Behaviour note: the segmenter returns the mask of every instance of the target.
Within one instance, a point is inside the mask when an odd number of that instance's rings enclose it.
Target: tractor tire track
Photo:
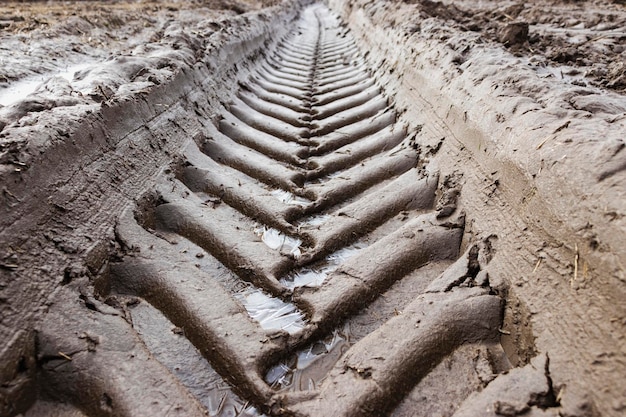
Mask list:
[[[113,260],[98,284],[107,300],[138,331],[129,336],[135,349],[164,363],[148,370],[194,400],[185,407],[171,405],[182,415],[221,415],[376,416],[391,413],[415,385],[442,360],[465,344],[497,346],[503,306],[501,298],[490,288],[486,270],[489,246],[478,242],[461,255],[465,218],[451,204],[444,213],[434,210],[444,185],[422,159],[416,135],[400,122],[382,88],[377,85],[350,34],[323,5],[305,8],[298,26],[275,50],[268,53],[256,70],[184,151],[184,160],[162,174],[157,187],[120,218],[115,232],[126,256]],[[170,325],[198,350],[194,353],[211,373],[216,389],[203,395],[152,343],[158,335],[139,343],[146,322],[132,309],[149,302],[161,326]],[[284,378],[296,372],[288,359],[337,335],[342,327],[356,321],[384,294],[401,298],[395,317],[375,322],[366,334],[325,347],[323,371],[302,391]],[[404,278],[416,280],[423,289],[417,296],[404,295],[396,289]],[[142,390],[147,383],[130,378],[117,381],[117,390]],[[116,415],[133,415],[133,409],[116,409]],[[107,415],[107,406],[89,413]],[[129,332],[119,319],[113,327]],[[117,398],[103,401],[111,410]]]
[[[443,224],[432,214],[421,214],[434,208],[439,176],[420,167],[418,147],[411,144],[405,126],[397,122],[395,113],[365,66],[352,39],[323,8],[313,8],[306,11],[297,34],[283,43],[225,106],[214,127],[186,150],[186,165],[177,178],[166,178],[157,193],[160,203],[151,209],[156,228],[173,232],[198,245],[258,291],[292,304],[283,320],[286,327],[293,318],[303,321],[302,328],[268,342],[263,332],[264,322],[257,323],[235,308],[237,293],[220,294],[231,301],[219,307],[214,316],[191,308],[198,303],[181,294],[165,306],[161,294],[180,294],[180,286],[168,287],[151,297],[154,287],[171,280],[158,277],[158,260],[142,261],[142,267],[130,258],[113,267],[114,291],[144,297],[177,324],[201,322],[191,332],[190,340],[201,350],[208,349],[215,354],[207,358],[244,398],[274,413],[361,415],[387,411],[390,398],[379,398],[360,385],[349,401],[333,388],[338,397],[326,394],[326,386],[340,384],[330,373],[315,402],[293,402],[291,397],[273,391],[262,378],[270,363],[326,335],[408,273],[429,262],[457,258],[464,224],[461,217]],[[483,301],[467,319],[488,321],[480,330],[464,322],[429,340],[450,339],[450,350],[467,341],[491,340],[495,337],[500,315],[500,300],[479,288],[457,294],[458,304],[440,295],[444,304],[461,310],[475,298]],[[357,242],[391,221],[390,232],[369,240],[366,247],[332,271],[320,286],[283,286],[288,274],[325,262],[330,255]],[[405,365],[395,362],[380,373],[399,376],[385,383],[392,391],[406,385]],[[389,337],[395,324],[387,324],[352,347],[348,353],[377,344],[377,332]],[[398,356],[406,358],[405,349],[436,329],[402,331],[401,338],[413,333],[413,342],[400,342]],[[446,323],[451,312],[436,313],[432,318]],[[325,216],[323,223],[309,226],[306,221],[316,216]],[[447,354],[443,349],[427,359],[436,361]],[[131,288],[132,277],[141,277],[143,284]],[[424,355],[418,348],[412,360],[420,363]],[[274,197],[282,192],[298,204]],[[228,339],[218,337],[221,329],[230,329]],[[184,321],[180,322],[180,310],[187,312]],[[199,277],[195,286],[207,287]],[[426,309],[420,299],[415,309]],[[138,245],[130,238],[129,247]]]

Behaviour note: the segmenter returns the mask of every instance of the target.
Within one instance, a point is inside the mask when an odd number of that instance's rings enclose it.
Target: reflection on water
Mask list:
[[[293,194],[287,191],[282,190],[278,189],[271,192],[271,194],[282,202],[286,204],[297,205],[301,207],[305,207],[313,203],[307,199]]]
[[[358,242],[354,244],[343,248],[329,255],[322,261],[312,266],[306,267],[288,275],[279,281],[281,284],[292,290],[298,287],[319,287],[327,278],[329,274],[333,272],[348,259],[367,246],[365,242]]]
[[[280,251],[282,253],[288,254],[296,258],[301,256],[300,246],[302,242],[300,239],[288,236],[276,229],[265,226],[255,227],[255,232],[269,248]]]
[[[52,77],[61,77],[71,82],[73,79],[75,73],[84,69],[92,65],[92,63],[82,63],[77,65],[67,67],[65,70],[53,73],[44,74],[26,78],[12,83],[5,88],[0,88],[0,105],[4,106],[8,106],[17,102],[23,99],[27,96],[35,91],[39,86]]]
[[[330,215],[322,214],[317,214],[319,215],[314,215],[304,219],[298,222],[298,227],[302,228],[315,227],[321,226],[323,224],[331,218],[331,216]]]
[[[280,363],[273,367],[266,373],[265,380],[271,387],[277,390],[288,390],[293,391],[314,390],[321,383],[325,376],[332,368],[337,361],[349,347],[347,325],[345,329],[335,330],[328,338],[314,343],[300,351],[290,358]]]
[[[259,290],[251,287],[236,296],[242,303],[251,317],[260,324],[263,329],[268,330],[283,330],[291,334],[295,334],[304,328],[306,325],[304,314],[297,309],[293,304],[285,302],[277,298],[271,297],[265,294]]]

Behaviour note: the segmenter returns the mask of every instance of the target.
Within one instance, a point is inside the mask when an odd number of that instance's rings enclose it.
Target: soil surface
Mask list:
[[[623,378],[624,313],[619,305],[624,292],[624,223],[623,214],[625,157],[623,140],[625,99],[618,82],[624,58],[621,46],[625,7],[620,2],[528,2],[521,5],[510,2],[355,2],[335,5],[370,54],[378,75],[407,119],[423,122],[423,142],[442,147],[434,160],[442,169],[481,172],[475,176],[463,175],[460,203],[472,218],[472,234],[497,234],[499,252],[489,265],[508,277],[511,291],[524,306],[515,321],[528,314],[532,329],[533,350],[549,353],[552,379],[564,409],[562,415],[618,415],[624,411],[624,392],[607,381]],[[585,58],[563,60],[564,46]],[[601,357],[612,357],[607,363],[596,359]]]
[[[500,43],[516,56],[532,58],[532,64],[546,69],[542,76],[565,80],[581,87],[590,86],[603,87],[623,93],[626,89],[626,70],[624,63],[626,59],[624,43],[626,26],[623,1],[576,1],[554,2],[533,1],[529,2],[482,2],[461,0],[452,2],[418,1],[420,14],[443,19],[462,30],[479,33],[482,40]]]
[[[168,2],[4,2],[0,12],[0,416],[134,416],[138,415],[285,416],[619,416],[626,412],[626,158],[626,7],[622,1],[504,1],[358,0],[325,2],[229,0],[205,2],[183,0]]]

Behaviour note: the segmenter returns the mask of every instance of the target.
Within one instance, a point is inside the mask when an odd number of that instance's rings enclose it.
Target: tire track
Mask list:
[[[211,400],[197,399],[215,415],[227,415],[227,408],[213,405],[226,400],[238,415],[256,415],[247,402],[272,415],[379,415],[390,412],[404,396],[446,356],[467,343],[497,344],[502,308],[501,299],[492,292],[485,270],[489,246],[477,243],[460,256],[465,217],[448,206],[445,213],[435,211],[440,176],[422,163],[415,132],[408,132],[371,75],[351,36],[323,6],[312,6],[304,11],[298,28],[264,59],[258,69],[224,107],[220,116],[184,150],[184,163],[172,173],[163,174],[155,191],[121,217],[115,232],[127,255],[113,263],[102,285],[110,303],[119,303],[132,321],[132,305],[145,300],[163,314],[236,392],[227,398],[210,392]],[[339,337],[342,327],[356,322],[381,296],[398,297],[395,317],[377,320],[363,336]],[[301,392],[284,378],[295,373],[291,358],[324,344],[312,365],[321,371]],[[402,280],[414,280],[422,288],[417,295],[402,295]],[[179,377],[180,382],[198,397],[197,391]],[[224,381],[218,380],[216,391],[224,389]],[[174,378],[164,369],[164,381]]]

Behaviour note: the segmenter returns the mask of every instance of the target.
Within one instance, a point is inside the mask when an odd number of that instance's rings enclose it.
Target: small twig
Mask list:
[[[575,249],[574,268],[574,274],[573,279],[570,283],[573,287],[573,282],[577,280],[578,270],[578,266],[579,256],[578,247],[576,243],[575,245]]]
[[[553,134],[555,134],[562,130],[566,128],[570,125],[571,121],[569,119],[568,121],[564,123],[564,124],[560,126],[556,129],[554,130]]]
[[[536,150],[539,150],[548,140],[552,138],[552,135],[550,135],[546,137],[536,148]]]
[[[555,129],[552,134],[546,137],[536,148],[538,150],[550,139],[554,137],[553,135],[554,135],[562,130],[567,128],[570,125],[571,121],[569,120],[563,124]]]
[[[535,268],[534,268],[532,273],[534,274],[537,270],[541,263],[541,258],[539,258],[536,263]]]
[[[58,354],[65,359],[69,361],[72,361],[72,358],[68,355],[60,351],[59,350]]]

